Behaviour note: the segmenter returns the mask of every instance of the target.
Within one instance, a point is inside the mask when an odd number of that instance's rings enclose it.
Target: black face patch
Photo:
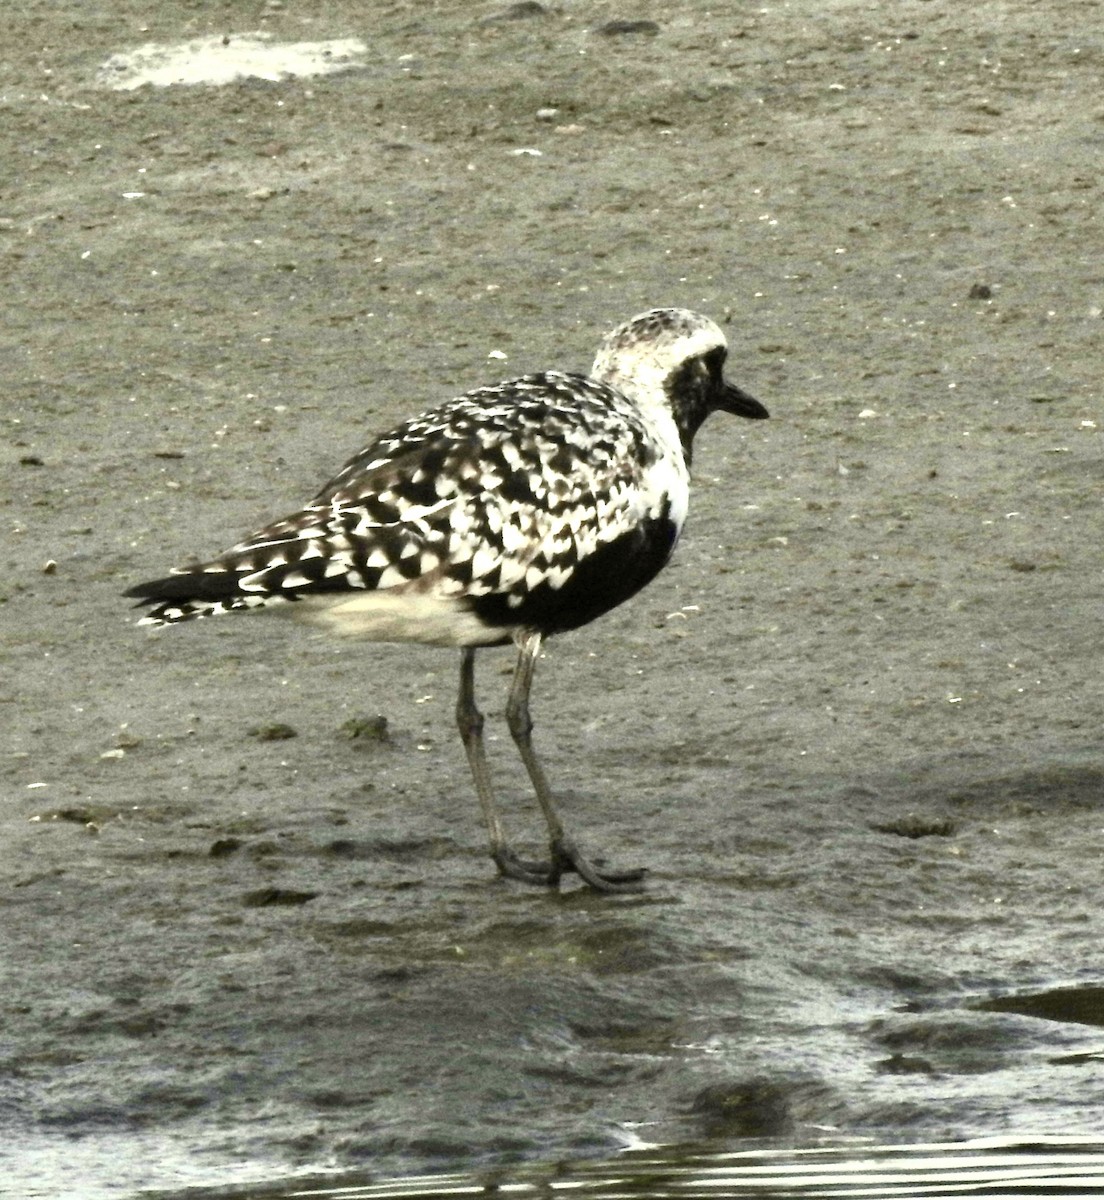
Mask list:
[[[687,461],[690,460],[693,438],[704,421],[720,404],[724,386],[722,371],[724,349],[719,347],[707,355],[686,360],[670,376],[666,385],[666,390]],[[718,350],[723,354],[720,363],[709,360]]]
[[[723,382],[723,370],[727,355],[727,349],[722,346],[717,346],[702,356],[702,361],[713,378],[719,384]]]

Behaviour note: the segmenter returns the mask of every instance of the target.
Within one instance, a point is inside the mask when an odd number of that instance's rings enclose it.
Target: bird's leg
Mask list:
[[[470,766],[479,801],[488,830],[492,857],[501,874],[529,883],[553,885],[560,877],[549,863],[533,863],[518,858],[506,843],[494,801],[489,768],[483,742],[484,719],[475,702],[474,685],[474,648],[463,648],[462,653],[459,694],[456,709],[457,723]]]
[[[563,871],[574,871],[591,887],[603,891],[637,891],[645,872],[642,868],[620,872],[604,872],[584,856],[566,834],[555,807],[547,778],[532,746],[531,734],[533,726],[528,703],[536,660],[542,640],[540,632],[529,632],[518,637],[519,654],[506,709],[507,723],[531,781],[549,829],[552,859],[551,882],[556,882]]]

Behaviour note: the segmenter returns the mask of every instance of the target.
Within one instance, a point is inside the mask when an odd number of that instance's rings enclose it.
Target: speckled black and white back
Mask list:
[[[688,461],[693,434],[709,411],[719,407],[748,416],[767,415],[757,403],[722,381],[726,339],[713,321],[682,309],[657,309],[626,322],[603,340],[591,376],[554,372],[535,374],[473,390],[398,426],[355,455],[304,509],[255,532],[215,559],[130,590],[151,608],[142,623],[161,625],[229,611],[295,601],[293,611],[341,633],[372,639],[468,646],[504,643],[522,628],[554,633],[580,626],[619,604],[648,583],[667,561],[686,519],[689,489]]]

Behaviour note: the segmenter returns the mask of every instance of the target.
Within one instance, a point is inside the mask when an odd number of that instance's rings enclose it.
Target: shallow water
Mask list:
[[[370,1182],[349,1174],[339,1178],[181,1194],[150,1193],[150,1200],[324,1200],[434,1200],[452,1196],[490,1196],[549,1197],[560,1193],[587,1200],[665,1200],[752,1197],[868,1197],[936,1198],[941,1197],[1086,1196],[1104,1193],[1104,1141],[1054,1138],[1026,1139],[990,1138],[961,1143],[816,1147],[799,1150],[749,1150],[726,1152],[690,1147],[663,1147],[627,1152],[612,1160],[454,1173]]]

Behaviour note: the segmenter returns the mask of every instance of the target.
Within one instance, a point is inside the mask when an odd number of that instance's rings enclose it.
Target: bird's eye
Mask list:
[[[718,346],[708,352],[702,356],[702,361],[709,373],[718,378],[723,372],[723,368],[727,352],[723,346]]]

